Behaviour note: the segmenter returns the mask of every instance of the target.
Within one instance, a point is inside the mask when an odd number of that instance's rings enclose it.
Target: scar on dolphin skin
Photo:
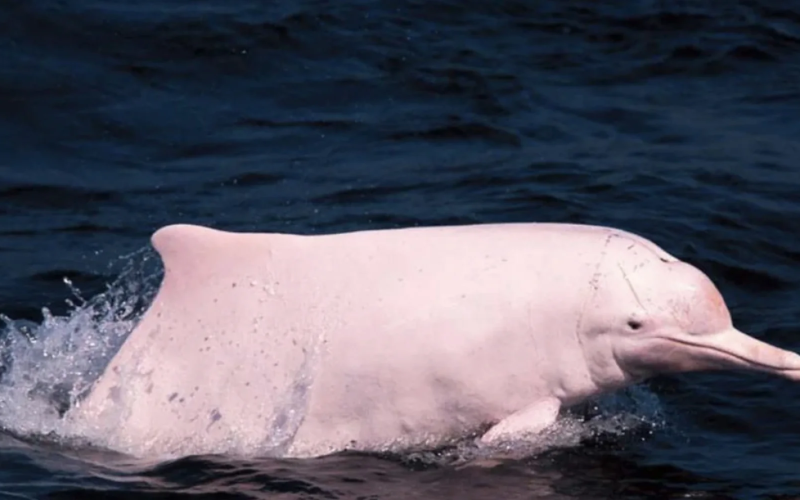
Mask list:
[[[592,283],[596,292],[600,265],[601,265],[605,257],[607,248],[612,238],[628,239],[631,243],[626,250],[630,250],[641,244],[641,242],[619,233],[613,233],[608,235],[599,261],[594,275],[592,279]],[[632,293],[638,304],[643,310],[647,311],[647,309],[642,302],[632,283],[631,282],[627,273],[618,261],[617,266],[622,274],[624,279]],[[651,252],[663,262],[668,264],[668,260],[658,254],[650,248],[645,246],[645,249]],[[640,264],[634,267],[634,271],[638,270],[642,264]]]
[[[112,401],[116,403],[118,403],[121,401],[121,397],[122,393],[121,389],[118,385],[114,385],[109,389],[108,394],[108,398]]]
[[[585,300],[581,309],[581,311],[577,319],[575,333],[578,342],[583,348],[583,343],[579,333],[581,328],[584,314],[591,300],[595,295],[599,287],[600,274],[601,274],[600,270],[606,255],[608,246],[611,240],[616,234],[612,233],[606,237],[602,252],[595,267],[595,269],[589,282],[589,285],[592,290]]]
[[[625,281],[638,304],[646,313],[647,309],[642,302],[628,276],[628,275],[624,269],[621,264],[617,263],[617,266],[621,272]]]
[[[223,417],[222,416],[218,409],[215,409],[211,411],[210,416],[210,420],[211,420],[208,426],[207,425],[207,430]]]

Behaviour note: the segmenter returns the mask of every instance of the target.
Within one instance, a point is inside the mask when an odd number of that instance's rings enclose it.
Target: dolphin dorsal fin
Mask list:
[[[151,236],[151,243],[158,253],[164,266],[164,280],[161,287],[163,297],[166,298],[177,289],[189,297],[195,296],[202,292],[194,287],[201,287],[208,290],[218,289],[228,286],[231,280],[240,279],[263,267],[259,264],[270,257],[273,235],[266,233],[234,233],[196,225],[184,224],[164,226]]]
[[[235,234],[201,226],[186,224],[176,224],[162,227],[151,236],[151,243],[158,253],[168,271],[185,266],[200,264],[203,259],[211,257],[225,245],[225,240],[235,238]]]

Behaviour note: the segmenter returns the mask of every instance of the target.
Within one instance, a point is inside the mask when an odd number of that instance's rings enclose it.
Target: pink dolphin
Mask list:
[[[479,433],[479,442],[491,444],[525,435],[531,438],[554,422],[560,409],[661,373],[717,369],[759,370],[800,381],[800,356],[763,343],[736,330],[720,293],[703,273],[639,236],[610,228],[559,224],[504,224],[369,231],[319,236],[229,233],[191,225],[168,225],[151,238],[165,265],[165,277],[152,304],[91,391],[66,417],[115,450],[141,457],[167,457],[212,453],[309,457],[345,450],[379,451],[434,446]]]

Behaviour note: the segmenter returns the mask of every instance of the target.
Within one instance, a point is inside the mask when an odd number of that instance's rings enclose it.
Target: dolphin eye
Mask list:
[[[641,321],[634,319],[630,319],[627,323],[628,327],[633,330],[637,330],[641,328],[643,325]]]

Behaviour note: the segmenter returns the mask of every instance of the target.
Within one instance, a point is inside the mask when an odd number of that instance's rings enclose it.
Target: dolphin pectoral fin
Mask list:
[[[480,444],[491,445],[514,439],[523,439],[539,433],[554,423],[558,416],[561,405],[560,400],[553,398],[540,400],[504,418],[488,430],[480,439]]]

